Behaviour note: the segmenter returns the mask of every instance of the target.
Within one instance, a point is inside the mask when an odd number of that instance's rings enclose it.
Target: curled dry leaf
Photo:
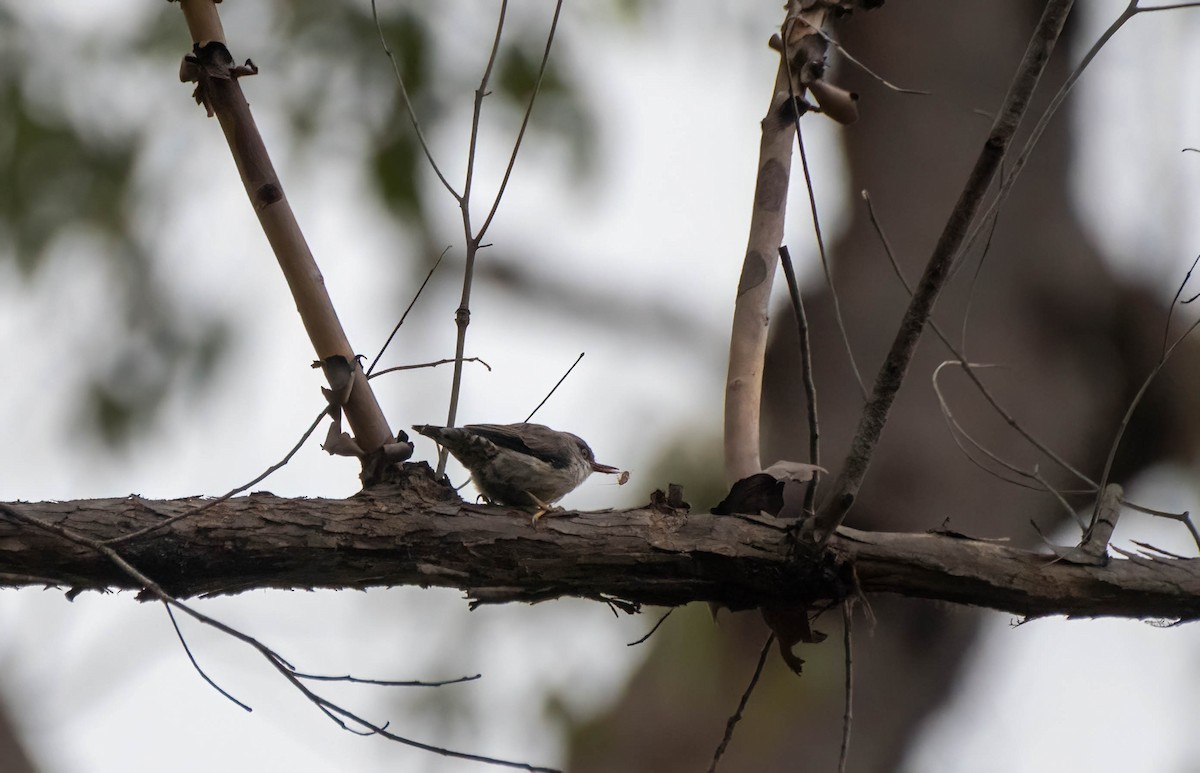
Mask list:
[[[802,672],[803,660],[795,653],[793,648],[800,643],[819,643],[827,637],[824,633],[812,629],[809,620],[809,608],[802,606],[769,606],[761,607],[761,616],[777,637],[781,657],[789,668],[798,675]]]
[[[325,440],[321,448],[332,455],[363,457],[363,451],[349,434],[340,430],[340,421],[336,421],[331,424]]]
[[[763,471],[779,481],[804,482],[812,480],[818,472],[827,474],[828,470],[818,465],[784,460],[779,460]]]

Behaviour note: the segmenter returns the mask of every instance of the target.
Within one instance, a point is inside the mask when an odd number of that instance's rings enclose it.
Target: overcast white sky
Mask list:
[[[492,373],[469,369],[460,417],[465,421],[520,421],[581,350],[588,356],[538,418],[586,437],[601,460],[635,471],[627,490],[594,479],[568,501],[583,508],[643,501],[653,482],[636,477],[654,455],[629,429],[660,438],[684,427],[718,431],[724,342],[744,244],[748,211],[761,116],[775,67],[762,30],[744,30],[738,17],[695,34],[677,34],[686,4],[677,1],[639,26],[603,25],[572,4],[566,9],[559,46],[588,67],[583,79],[597,108],[603,172],[595,187],[573,194],[556,149],[529,149],[491,235],[498,245],[538,244],[538,270],[667,307],[718,338],[707,352],[684,351],[652,336],[620,339],[539,308],[514,308],[506,299],[476,294],[469,349],[490,361]],[[179,188],[151,205],[142,226],[185,303],[239,318],[234,358],[209,398],[175,397],[162,428],[127,455],[105,458],[73,428],[71,363],[102,355],[107,322],[99,270],[83,245],[65,248],[30,287],[0,260],[0,353],[55,377],[9,378],[0,413],[0,498],[33,500],[125,495],[160,497],[221,493],[277,460],[321,407],[311,351],[245,199],[215,122],[205,121],[173,73],[145,73],[118,100],[161,125],[142,171],[147,187],[175,179]],[[48,772],[245,770],[462,770],[463,765],[343,733],[286,687],[260,660],[232,641],[189,624],[189,641],[210,675],[256,709],[246,715],[206,686],[190,668],[162,611],[124,594],[64,599],[61,591],[0,592],[0,689]],[[456,592],[400,589],[367,593],[252,593],[200,603],[202,609],[270,643],[306,670],[387,678],[436,678],[483,672],[482,682],[459,688],[487,720],[437,728],[412,693],[353,690],[345,700],[399,732],[482,753],[554,765],[558,739],[539,702],[544,688],[572,684],[580,712],[615,695],[641,653],[625,646],[654,620],[614,619],[606,607],[579,602],[468,611]],[[994,615],[963,694],[929,733],[913,771],[1184,770],[1200,765],[1190,719],[1197,715],[1196,630],[1160,630],[1140,623],[1044,621],[1012,629],[1007,616]],[[1127,270],[1166,288],[1199,248],[1200,156],[1178,152],[1200,144],[1196,13],[1139,18],[1103,54],[1088,81],[1081,206],[1113,255],[1155,253],[1173,263]],[[397,235],[370,198],[351,148],[298,157],[287,152],[287,127],[271,109],[270,16],[247,4],[222,5],[235,56],[252,55],[265,72],[245,85],[350,337],[361,350],[374,350],[408,299],[377,277],[381,261],[396,261]],[[263,487],[280,495],[341,496],[356,490],[355,462],[328,458],[313,442]],[[446,273],[412,317],[396,361],[450,356],[456,279]],[[4,4],[44,18],[49,41],[93,33],[102,22],[117,29],[145,10],[129,0],[76,4],[63,1],[30,6],[9,0]],[[409,423],[442,420],[448,369],[405,376],[380,387],[387,414]],[[106,70],[70,71],[64,66],[39,76],[87,104]],[[1193,488],[1160,471],[1144,482],[1164,505],[1196,511]],[[825,196],[826,228],[836,228],[839,171],[834,151],[814,171]],[[1187,549],[1178,531],[1130,517],[1121,533]],[[484,176],[495,172],[503,139],[484,142]],[[1085,3],[1093,20],[1114,16],[1124,2]],[[437,144],[451,166],[463,153],[448,137]],[[206,207],[204,218],[187,214],[183,188]],[[810,141],[830,148],[836,132],[821,124]],[[457,213],[445,199],[446,239],[454,240]],[[794,233],[806,232],[806,207],[792,206]],[[695,122],[685,104],[720,105]],[[457,649],[452,673],[439,654]]]

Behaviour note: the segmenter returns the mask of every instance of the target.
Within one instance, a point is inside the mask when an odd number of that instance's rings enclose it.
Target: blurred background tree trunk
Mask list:
[[[981,113],[999,105],[1043,3],[896,2],[846,22],[842,39],[847,49],[893,83],[934,92],[928,97],[895,94],[843,62],[834,81],[862,94],[861,118],[843,133],[854,199],[850,226],[832,247],[834,275],[854,354],[869,388],[908,301],[856,194],[866,188],[909,280],[916,283],[992,122]],[[1147,291],[1118,284],[1077,220],[1068,194],[1073,120],[1063,110],[1044,137],[1007,204],[972,290],[980,253],[977,248],[939,302],[935,317],[954,340],[960,340],[964,310],[970,305],[965,354],[970,361],[1002,364],[1004,369],[983,371],[984,380],[1022,425],[1096,480],[1115,429],[1133,393],[1159,356],[1166,306]],[[721,616],[714,636],[707,611],[677,611],[646,645],[654,650],[610,712],[576,729],[570,771],[703,771],[753,668],[767,631],[755,613]],[[935,366],[952,356],[931,332],[925,336],[848,526],[910,532],[944,527],[981,537],[1006,537],[1032,544],[1031,518],[1050,531],[1066,516],[1051,496],[1000,481],[972,464],[952,442],[929,380]],[[950,693],[982,619],[976,612],[898,598],[873,598],[874,627],[858,620],[855,643],[855,698],[850,770],[887,771],[900,767],[924,720]],[[824,645],[800,652],[809,663],[798,681],[773,656],[720,769],[731,771],[835,770],[843,712],[842,651],[835,614],[816,623],[832,635]],[[812,287],[805,298],[813,341],[824,466],[837,473],[862,406],[825,287]],[[1183,355],[1169,368],[1141,407],[1125,442],[1116,480],[1157,461],[1190,453],[1197,419],[1179,372],[1195,368],[1197,358]],[[808,440],[794,324],[789,310],[779,309],[766,373],[763,460],[806,460]],[[941,379],[957,418],[992,451],[1028,470],[1036,466],[1059,487],[1081,486],[1028,446],[985,406],[960,371],[946,370]],[[1068,72],[1069,37],[1061,42],[1042,88],[1051,94]],[[805,253],[809,240],[790,244],[793,255]],[[801,211],[793,196],[792,217]]]

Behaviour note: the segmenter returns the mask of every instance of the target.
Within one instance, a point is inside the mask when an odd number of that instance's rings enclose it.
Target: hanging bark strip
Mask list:
[[[181,65],[180,79],[197,83],[195,98],[220,122],[247,193],[287,281],[306,330],[321,362],[340,357],[353,365],[353,384],[343,407],[359,447],[369,458],[392,441],[392,432],[356,358],[325,287],[324,280],[291,209],[237,78],[258,73],[252,62],[236,65],[228,49],[213,0],[181,0],[181,6],[194,42],[194,48]],[[411,455],[411,446],[397,448],[393,443],[391,462]],[[370,482],[379,469],[364,462],[364,482]]]

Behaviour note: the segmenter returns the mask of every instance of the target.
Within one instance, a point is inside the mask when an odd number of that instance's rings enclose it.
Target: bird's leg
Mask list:
[[[523,492],[534,502],[536,509],[532,517],[531,524],[536,526],[538,520],[544,515],[550,512],[558,511],[562,511],[563,508],[543,502],[536,496],[528,491]]]

